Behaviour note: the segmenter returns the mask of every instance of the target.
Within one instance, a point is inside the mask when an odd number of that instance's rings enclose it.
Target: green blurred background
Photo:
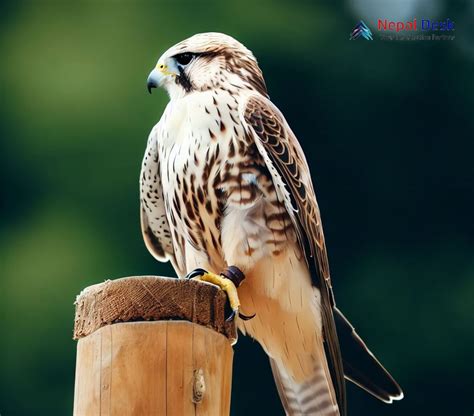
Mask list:
[[[163,1],[39,2],[3,1],[0,16],[1,137],[0,316],[0,415],[67,415],[72,413],[75,349],[72,332],[75,297],[82,288],[108,278],[144,274],[174,275],[169,265],[156,263],[144,247],[139,227],[138,176],[148,133],[159,118],[168,99],[163,91],[147,95],[145,79],[164,49],[196,32],[221,31],[233,35],[254,51],[265,74],[271,98],[280,107],[302,143],[311,167],[322,211],[338,305],[346,313],[373,350],[404,388],[406,399],[388,407],[349,384],[350,415],[470,415],[473,411],[473,360],[474,232],[473,211],[474,67],[474,2],[436,0],[321,2],[203,2]],[[234,363],[232,414],[283,414],[266,359],[257,343],[240,336]],[[349,33],[361,17],[372,28],[376,17],[411,19],[416,16],[448,17],[456,22],[456,39],[451,42],[425,42],[349,41]]]

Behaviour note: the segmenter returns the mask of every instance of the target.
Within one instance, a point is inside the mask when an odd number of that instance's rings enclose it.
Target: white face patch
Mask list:
[[[168,49],[159,59],[158,63],[164,63],[170,67],[176,66],[181,74],[169,78],[162,85],[167,91],[171,100],[178,99],[193,91],[205,91],[232,86],[238,89],[257,90],[265,96],[267,95],[261,72],[256,60],[251,51],[239,42],[231,37],[220,33],[201,33],[184,40]],[[186,60],[180,64],[179,57],[186,54],[194,57],[189,62]],[[183,74],[187,77],[179,82]]]

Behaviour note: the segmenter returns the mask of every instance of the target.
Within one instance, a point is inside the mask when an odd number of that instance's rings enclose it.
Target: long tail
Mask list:
[[[399,385],[382,365],[375,357],[356,332],[354,328],[341,312],[336,308],[334,308],[334,314],[344,367],[344,373],[346,378],[384,402],[391,403],[395,400],[401,400],[403,397],[403,393]]]
[[[371,352],[356,332],[354,328],[338,309],[334,307],[334,316],[341,349],[345,377],[379,399],[387,403],[403,398],[403,392],[397,383]],[[280,398],[288,416],[339,416],[336,398],[324,353],[314,364],[313,374],[305,382],[297,383],[288,375],[283,366],[270,357],[270,363]]]
[[[325,362],[321,363],[315,363],[313,375],[306,381],[302,383],[296,383],[274,359],[270,358],[270,362],[278,392],[287,416],[339,416],[339,412],[334,392],[328,370]]]

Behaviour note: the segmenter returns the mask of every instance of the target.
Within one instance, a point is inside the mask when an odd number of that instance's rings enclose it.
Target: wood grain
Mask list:
[[[212,330],[199,325],[183,321],[161,321],[159,322],[144,322],[120,323],[103,327],[90,335],[79,340],[77,350],[76,381],[74,407],[74,416],[98,415],[102,416],[153,415],[178,416],[228,415],[230,410],[230,399],[233,351],[229,341],[226,337]],[[195,373],[200,370],[203,375],[205,390],[201,401],[197,403],[193,402],[194,394]]]
[[[226,321],[226,295],[215,286],[199,282],[150,276],[124,278],[105,282],[85,289],[77,298],[74,337],[78,338],[74,406],[74,416],[180,416],[229,415],[230,403],[233,351],[231,346],[237,337],[234,323]]]

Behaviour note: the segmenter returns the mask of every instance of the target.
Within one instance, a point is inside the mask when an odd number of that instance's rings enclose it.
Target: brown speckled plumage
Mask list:
[[[143,234],[148,249],[161,261],[170,260],[180,277],[199,267],[218,274],[228,266],[236,266],[245,273],[246,279],[239,288],[242,311],[256,316],[249,321],[237,320],[239,328],[257,339],[269,356],[279,392],[287,414],[305,414],[334,416],[346,413],[344,374],[334,315],[339,313],[335,307],[322,224],[309,170],[301,147],[282,115],[269,99],[262,73],[252,53],[233,38],[216,32],[194,36],[172,47],[160,58],[157,67],[166,69],[159,81],[168,92],[171,99],[160,121],[150,133],[141,173],[141,213]],[[382,395],[357,378],[358,384],[387,401],[401,391],[394,381],[393,394]],[[188,59],[181,66],[178,57],[184,54]]]

